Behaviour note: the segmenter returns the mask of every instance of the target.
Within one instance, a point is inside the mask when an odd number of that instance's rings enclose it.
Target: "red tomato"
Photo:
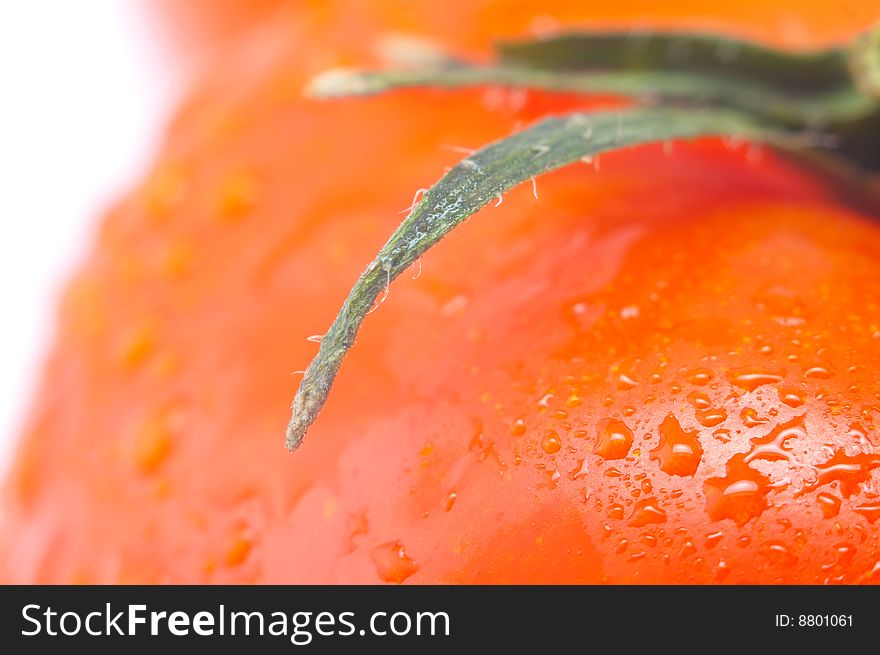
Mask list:
[[[0,575],[8,582],[532,582],[759,583],[878,582],[880,462],[876,432],[880,348],[880,226],[837,203],[822,181],[757,147],[710,140],[603,155],[600,169],[577,165],[537,180],[538,199],[520,188],[458,229],[391,287],[387,301],[369,317],[320,418],[295,456],[283,452],[283,432],[297,377],[316,349],[305,337],[325,331],[357,275],[394,228],[416,189],[430,185],[460,157],[450,147],[477,147],[543,115],[593,104],[580,97],[494,89],[401,92],[382,97],[321,103],[300,97],[309,76],[331,65],[372,61],[367,51],[380,33],[403,30],[429,34],[453,48],[484,52],[489,39],[546,25],[528,3],[306,3],[291,21],[274,18],[250,39],[228,49],[175,120],[161,154],[142,185],[112,210],[62,302],[58,333],[6,491],[0,543]],[[790,42],[782,25],[800,25],[797,37],[815,45],[861,29],[868,4],[829,8],[825,3],[726,3],[710,21],[692,13],[702,2],[652,9],[650,24],[708,25]],[[630,25],[648,4],[620,2],[603,9],[572,2],[543,2],[541,11],[570,26],[593,20]],[[796,6],[802,23],[781,21]]]

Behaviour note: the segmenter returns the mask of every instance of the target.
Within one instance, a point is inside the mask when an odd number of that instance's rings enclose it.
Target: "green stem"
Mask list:
[[[287,429],[286,445],[289,450],[296,449],[326,401],[341,364],[350,348],[365,317],[393,280],[460,223],[511,188],[533,177],[600,153],[651,142],[712,135],[782,143],[791,142],[788,136],[766,128],[743,114],[724,110],[700,110],[650,107],[603,113],[579,113],[545,119],[529,128],[481,149],[455,166],[427,192],[360,276],[327,333],[322,337],[318,353],[307,369],[293,403],[293,414]]]
[[[314,96],[363,95],[406,86],[446,86],[498,84],[551,90],[625,95],[648,105],[616,112],[580,113],[546,119],[525,130],[487,146],[460,162],[427,191],[359,278],[327,333],[322,337],[318,353],[307,369],[294,400],[285,443],[290,451],[298,447],[326,401],[340,367],[364,319],[393,280],[460,223],[511,188],[538,175],[604,152],[656,141],[704,136],[729,136],[768,143],[818,169],[873,203],[880,195],[880,57],[880,27],[856,40],[850,47],[807,53],[788,53],[738,40],[694,34],[571,34],[545,40],[499,45],[500,62],[483,68],[451,63],[418,70],[365,73],[334,71],[317,78],[308,90]],[[833,144],[834,155],[821,150]]]
[[[562,71],[500,65],[482,67],[459,66],[418,70],[399,70],[355,72],[332,71],[315,79],[307,91],[314,97],[326,98],[338,96],[370,95],[407,87],[433,87],[456,88],[468,86],[498,85],[590,94],[611,94],[627,96],[640,101],[675,103],[688,102],[722,106],[761,116],[790,127],[826,126],[855,121],[880,111],[878,103],[860,93],[850,84],[813,94],[791,94],[765,84],[735,77],[712,76],[700,73],[661,70],[645,71]]]
[[[880,23],[875,28],[867,32],[855,40],[848,54],[848,62],[850,71],[855,83],[864,94],[880,101]]]
[[[849,83],[849,73],[846,49],[839,48],[802,52],[779,50],[748,41],[710,34],[694,33],[661,33],[632,31],[621,33],[570,33],[544,39],[500,43],[497,47],[501,63],[558,71],[591,70],[623,70],[649,72],[680,72],[745,80],[792,93],[828,91]]]

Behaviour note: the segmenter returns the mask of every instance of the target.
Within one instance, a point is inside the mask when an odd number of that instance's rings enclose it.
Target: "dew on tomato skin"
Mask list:
[[[786,423],[777,426],[764,437],[751,439],[752,447],[743,460],[747,463],[757,459],[762,459],[770,461],[779,460],[786,460],[793,463],[794,458],[789,441],[793,439],[805,439],[807,435],[803,423],[803,417],[798,417]]]
[[[710,408],[711,404],[709,396],[705,393],[701,391],[694,391],[687,395],[688,402],[697,410],[706,410]]]
[[[457,494],[455,492],[451,492],[443,499],[442,504],[444,511],[449,512],[453,507],[457,498]]]
[[[545,434],[542,441],[542,448],[545,453],[550,454],[555,454],[561,449],[562,445],[561,439],[557,432],[553,430],[549,430]]]
[[[648,479],[644,479],[641,483],[641,489],[644,493],[649,494],[647,493],[652,493],[653,489],[653,483]]]
[[[833,370],[825,366],[814,366],[807,369],[804,373],[804,377],[814,379],[823,379],[821,380],[830,379],[833,375]]]
[[[724,559],[720,559],[716,565],[715,570],[714,576],[717,582],[721,582],[725,580],[728,576],[730,572],[730,568]]]
[[[801,392],[792,388],[778,388],[778,394],[780,401],[789,406],[794,408],[802,406],[805,401]]]
[[[782,542],[777,540],[770,540],[762,548],[760,552],[767,557],[771,563],[784,566],[792,566],[797,563],[798,557],[792,553],[790,549]]]
[[[768,423],[767,419],[763,419],[758,416],[758,412],[754,409],[746,406],[741,412],[740,415],[743,425],[748,428],[755,427]]]
[[[859,444],[862,449],[872,449],[873,445],[868,438],[868,434],[864,427],[858,423],[852,423],[849,428],[846,434],[853,441]]]
[[[685,558],[697,552],[697,549],[692,539],[689,538],[685,539],[679,552],[679,556],[682,558]]]
[[[722,478],[709,478],[704,483],[704,492],[707,512],[712,520],[730,519],[740,526],[761,514],[767,507],[766,495],[770,490],[769,479],[746,464],[744,454],[740,453],[733,456],[726,464],[726,476]]]
[[[569,473],[569,478],[572,480],[577,480],[588,476],[589,472],[589,464],[586,459],[582,458],[578,459],[574,468]]]
[[[620,519],[624,518],[624,506],[618,503],[614,503],[608,507],[608,518],[613,519]]]
[[[841,505],[842,500],[834,495],[825,492],[821,492],[816,496],[816,500],[822,513],[824,518],[832,518],[838,515]]]
[[[713,377],[713,374],[711,370],[704,368],[698,368],[690,371],[686,374],[686,379],[692,384],[700,386],[704,386],[710,382]]]
[[[858,504],[853,506],[853,510],[868,520],[872,524],[874,524],[880,516],[880,502],[870,502]]]
[[[639,541],[643,544],[651,548],[656,547],[658,541],[656,536],[650,533],[646,533],[639,536]]]
[[[727,418],[727,412],[722,408],[714,409],[700,410],[696,412],[696,416],[699,423],[705,427],[714,427],[725,421]]]
[[[660,438],[658,446],[650,452],[650,459],[658,461],[661,470],[672,475],[685,476],[694,475],[700,463],[703,451],[696,431],[684,431],[676,418],[670,412],[659,426]]]
[[[552,393],[546,393],[542,398],[538,400],[537,404],[540,410],[542,411],[550,408],[552,403],[556,396]]]
[[[612,460],[623,459],[628,455],[633,442],[633,433],[625,423],[618,419],[606,419],[600,423],[593,452],[606,460]]]
[[[573,408],[581,406],[583,403],[583,399],[578,395],[573,393],[566,399],[566,407]]]
[[[370,554],[379,578],[385,582],[400,584],[417,572],[419,568],[415,561],[408,556],[404,547],[400,541],[392,541],[377,546],[371,550]]]
[[[839,543],[834,548],[834,554],[833,561],[824,564],[820,567],[825,570],[835,569],[848,566],[852,562],[855,557],[857,550],[854,545],[847,543]]]
[[[638,382],[629,376],[622,373],[617,376],[615,385],[617,390],[624,391],[629,390],[635,388],[638,384]]]
[[[851,496],[858,492],[859,485],[870,479],[872,471],[880,465],[880,455],[867,454],[847,455],[843,450],[839,448],[830,459],[815,467],[817,475],[815,481],[805,486],[805,492],[836,481],[839,483],[841,493],[845,496]]]
[[[778,383],[782,381],[784,377],[784,371],[779,371],[767,370],[750,366],[744,366],[731,369],[727,372],[726,378],[732,384],[747,391],[753,391],[764,385]]]
[[[880,583],[880,560],[878,560],[874,563],[872,568],[861,576],[858,581],[859,584],[872,583]]]
[[[722,531],[716,531],[705,535],[704,540],[704,544],[706,548],[711,549],[718,545],[723,538],[724,534]]]
[[[526,432],[526,424],[524,419],[518,417],[513,420],[510,427],[510,435],[516,437],[523,436]]]
[[[621,539],[618,544],[615,550],[618,554],[621,554],[627,550],[629,543],[627,539]]]
[[[633,527],[642,527],[649,524],[656,523],[664,523],[667,519],[666,512],[660,508],[659,504],[656,498],[646,498],[637,502],[634,507],[628,524]]]
[[[323,338],[323,335],[317,334],[316,335],[312,335],[307,337],[306,340],[307,341],[320,344]]]
[[[713,432],[713,438],[714,438],[721,443],[728,443],[731,441],[731,437],[730,430],[724,429],[720,429]]]

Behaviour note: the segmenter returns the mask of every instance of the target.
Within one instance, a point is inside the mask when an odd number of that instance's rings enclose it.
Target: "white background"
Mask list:
[[[86,249],[103,209],[134,182],[149,161],[166,117],[170,114],[181,76],[172,75],[140,4],[132,0],[1,0],[0,5],[0,304],[0,477],[6,469],[53,330],[58,293],[66,277]]]

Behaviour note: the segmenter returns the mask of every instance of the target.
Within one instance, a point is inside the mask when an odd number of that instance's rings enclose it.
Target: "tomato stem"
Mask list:
[[[571,34],[543,40],[499,45],[499,62],[489,67],[475,67],[439,57],[436,64],[417,70],[368,72],[332,71],[316,78],[307,90],[313,96],[367,95],[405,86],[458,86],[496,84],[591,93],[612,93],[632,97],[645,106],[610,112],[583,113],[547,118],[522,131],[487,146],[466,157],[423,194],[355,284],[308,367],[294,399],[286,436],[287,449],[296,450],[327,400],[332,385],[364,319],[393,280],[460,223],[492,201],[499,204],[504,192],[541,174],[601,153],[652,142],[704,136],[722,136],[767,143],[868,195],[877,194],[880,159],[880,28],[857,38],[850,47],[806,53],[789,53],[743,41],[707,35],[683,34]]]
[[[425,193],[356,282],[337,317],[321,340],[318,353],[308,367],[293,402],[293,413],[287,429],[286,444],[289,450],[296,449],[323,406],[343,360],[352,345],[362,322],[391,282],[455,227],[490,202],[495,202],[506,191],[536,176],[601,153],[646,143],[711,135],[784,144],[794,147],[796,142],[790,135],[769,130],[747,116],[730,110],[656,107],[645,107],[600,113],[579,113],[545,119],[522,131],[480,149],[457,164]]]

